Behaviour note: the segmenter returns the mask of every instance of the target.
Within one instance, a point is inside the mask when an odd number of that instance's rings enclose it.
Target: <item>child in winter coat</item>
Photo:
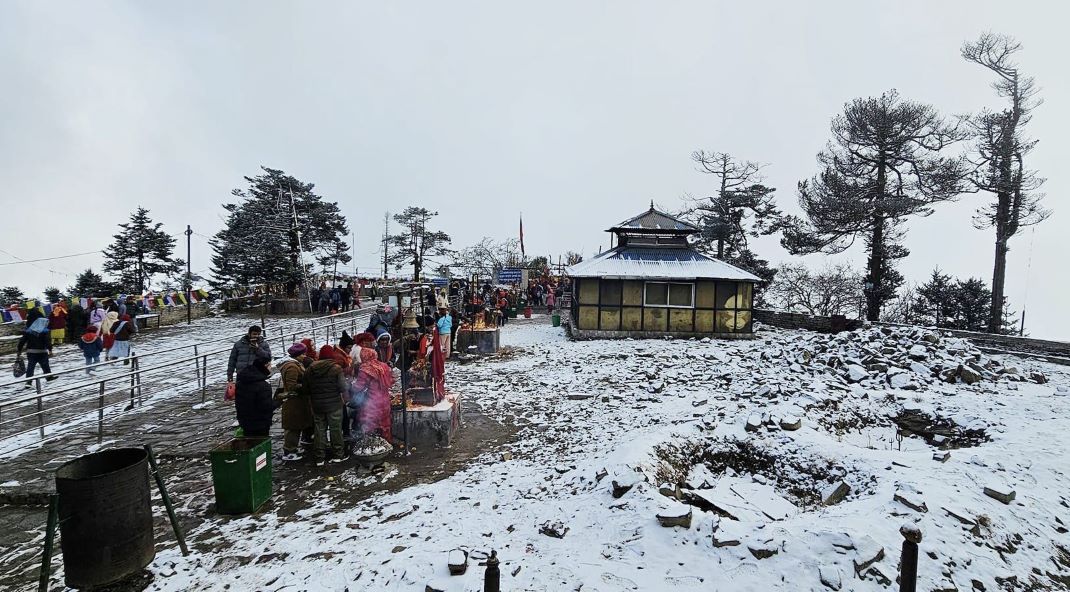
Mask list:
[[[92,370],[91,366],[100,362],[100,357],[104,347],[102,338],[98,332],[96,326],[90,325],[82,336],[78,344],[84,356],[86,364],[86,374],[90,374]]]

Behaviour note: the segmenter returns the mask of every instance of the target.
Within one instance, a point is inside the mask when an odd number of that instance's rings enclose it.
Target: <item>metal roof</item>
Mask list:
[[[605,252],[591,259],[566,268],[566,273],[572,277],[597,277],[611,279],[718,279],[760,282],[760,278],[744,270],[717,259],[710,258],[690,248],[641,248],[624,246]]]
[[[614,226],[609,231],[627,230],[650,231],[666,230],[670,231],[691,233],[698,232],[699,228],[689,223],[657,210],[652,205],[649,210]]]

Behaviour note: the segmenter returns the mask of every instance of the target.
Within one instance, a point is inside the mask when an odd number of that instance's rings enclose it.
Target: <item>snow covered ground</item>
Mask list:
[[[1070,585],[1070,376],[1066,368],[1010,357],[994,359],[974,350],[968,343],[919,330],[866,329],[836,336],[764,329],[753,341],[665,340],[571,342],[539,317],[505,327],[501,340],[507,349],[496,358],[449,367],[448,382],[492,418],[520,427],[513,444],[484,452],[470,467],[443,480],[348,504],[326,495],[291,517],[268,513],[233,519],[213,518],[188,535],[196,547],[215,549],[183,558],[175,547],[160,552],[152,565],[155,590],[482,590],[483,568],[475,564],[493,548],[501,559],[502,590],[896,590],[902,525],[916,525],[922,532],[918,590],[1068,589]],[[467,575],[449,576],[447,554],[458,547],[470,553]],[[397,478],[397,467],[389,467],[377,479]],[[1008,504],[984,493],[994,494],[1016,494]],[[896,420],[909,431],[898,438]]]

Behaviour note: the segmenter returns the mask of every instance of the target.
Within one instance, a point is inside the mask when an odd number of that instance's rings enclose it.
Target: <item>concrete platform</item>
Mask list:
[[[450,447],[459,427],[461,418],[461,403],[459,394],[448,392],[443,400],[434,406],[409,405],[407,417],[408,423],[408,437],[410,446],[420,447],[439,446]],[[405,433],[405,413],[401,410],[393,410],[392,433],[395,439],[401,439]]]

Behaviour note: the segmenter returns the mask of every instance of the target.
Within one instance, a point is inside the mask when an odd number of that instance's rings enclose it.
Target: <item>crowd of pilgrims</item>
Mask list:
[[[36,307],[29,310],[26,317],[26,328],[17,345],[17,357],[21,361],[24,350],[26,355],[25,368],[26,387],[30,389],[35,371],[39,366],[49,382],[57,377],[51,375],[50,359],[54,346],[62,344],[70,338],[76,342],[84,357],[87,375],[93,371],[92,365],[100,363],[102,355],[105,360],[129,358],[132,354],[130,339],[139,332],[133,316],[141,313],[141,304],[132,297],[127,300],[108,299],[92,303],[89,311],[76,300],[71,306],[64,299],[52,305],[48,315]]]
[[[391,428],[393,407],[403,388],[420,387],[432,393],[436,403],[445,396],[445,365],[456,333],[453,329],[461,316],[443,306],[437,313],[416,316],[416,329],[402,329],[402,316],[392,306],[380,305],[371,316],[367,330],[354,336],[344,331],[337,341],[317,347],[311,338],[293,343],[287,350],[287,359],[278,365],[279,385],[273,389],[269,381],[273,374],[271,349],[259,326],[254,326],[233,346],[228,363],[228,392],[232,392],[239,426],[244,437],[267,437],[271,429],[275,409],[281,408],[281,426],[283,430],[283,461],[296,461],[310,455],[317,465],[341,462],[369,436],[376,436],[391,444],[396,444]]]

